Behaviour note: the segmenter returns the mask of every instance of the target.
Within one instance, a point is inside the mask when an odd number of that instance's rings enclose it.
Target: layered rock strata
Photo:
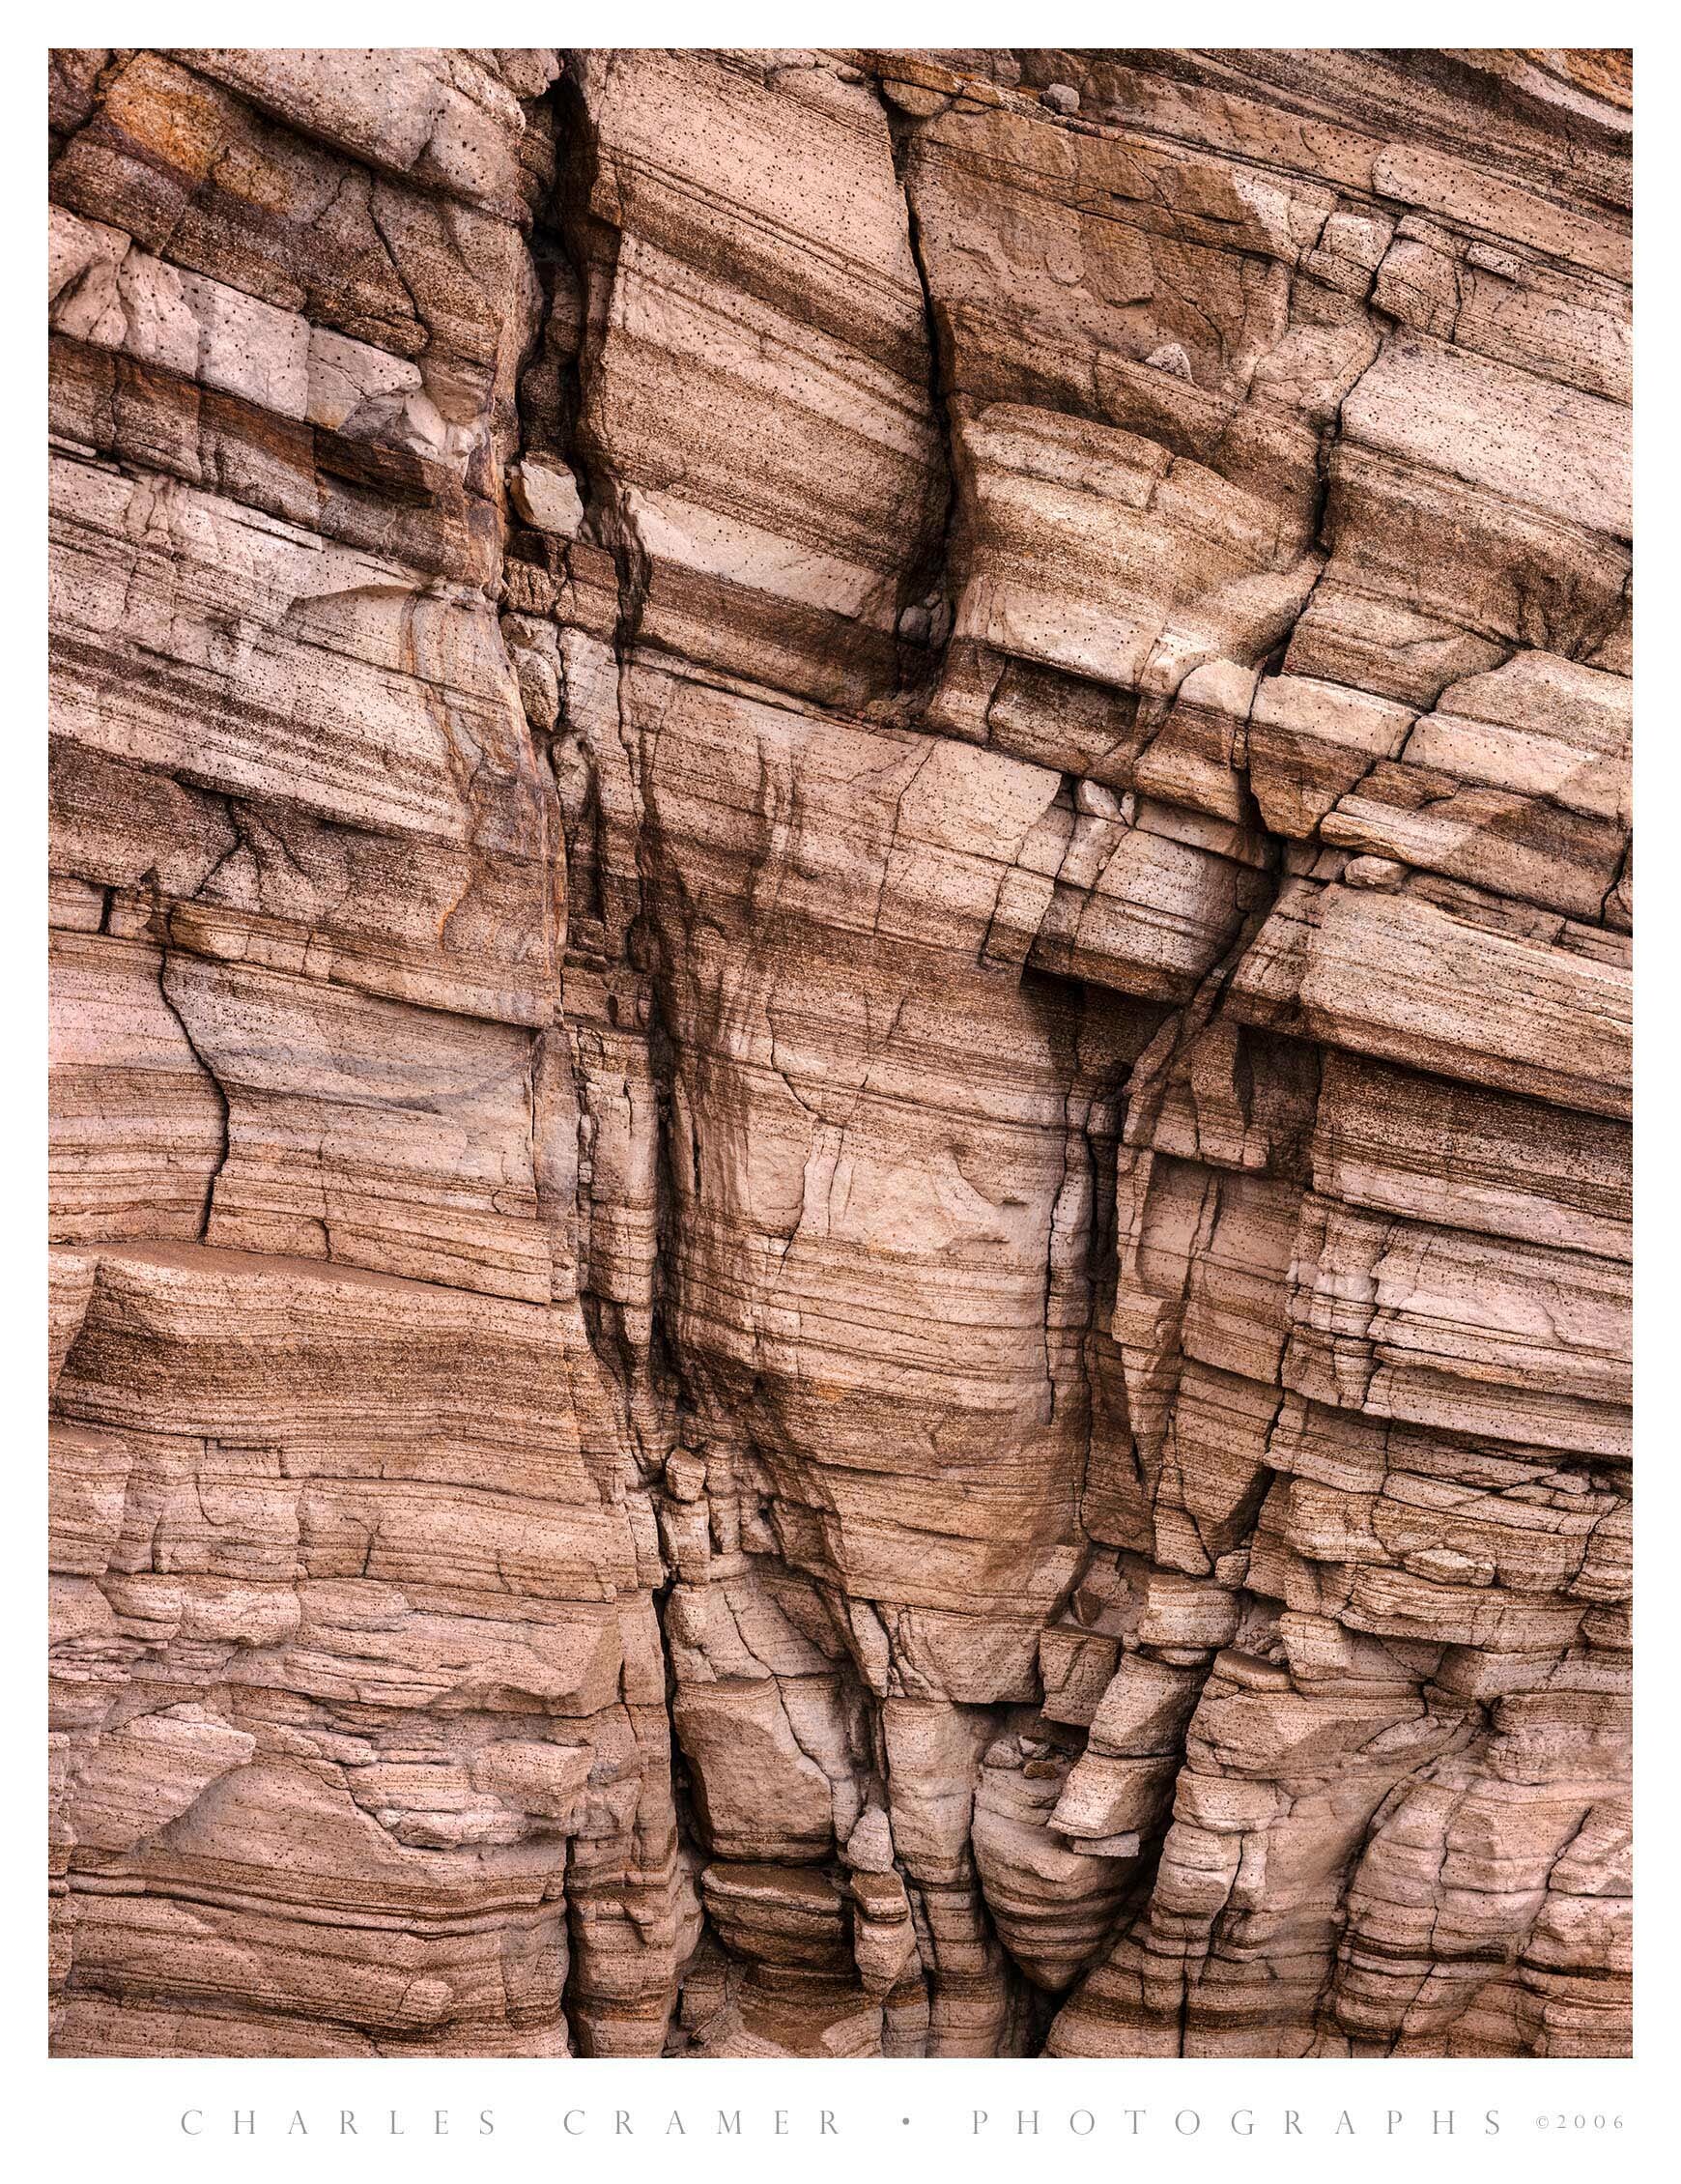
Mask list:
[[[1622,55],[1551,52],[58,51],[51,70],[53,1988],[61,2055],[1604,2055],[1629,2031],[1629,89]]]

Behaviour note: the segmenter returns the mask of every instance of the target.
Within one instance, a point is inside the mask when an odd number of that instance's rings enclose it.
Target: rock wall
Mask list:
[[[1628,2043],[1629,101],[1626,56],[1581,52],[811,52],[60,50],[51,70],[54,2000],[61,2055],[1602,2055]]]

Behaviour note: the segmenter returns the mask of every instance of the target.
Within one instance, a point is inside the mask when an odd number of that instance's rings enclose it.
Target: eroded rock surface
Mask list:
[[[54,2013],[62,2055],[1601,2055],[1629,2029],[1629,87],[1607,53],[227,51],[61,50],[51,71]]]

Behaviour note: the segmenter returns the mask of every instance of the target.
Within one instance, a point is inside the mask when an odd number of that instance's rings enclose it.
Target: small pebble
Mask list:
[[[1187,382],[1192,382],[1193,376],[1188,355],[1179,342],[1168,342],[1159,345],[1143,359],[1145,366],[1162,371]]]

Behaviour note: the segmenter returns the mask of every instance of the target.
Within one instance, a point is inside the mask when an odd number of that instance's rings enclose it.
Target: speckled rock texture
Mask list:
[[[64,2055],[1610,2055],[1629,2041],[1629,66],[1607,52],[103,50],[60,50],[51,65],[53,1979]]]

